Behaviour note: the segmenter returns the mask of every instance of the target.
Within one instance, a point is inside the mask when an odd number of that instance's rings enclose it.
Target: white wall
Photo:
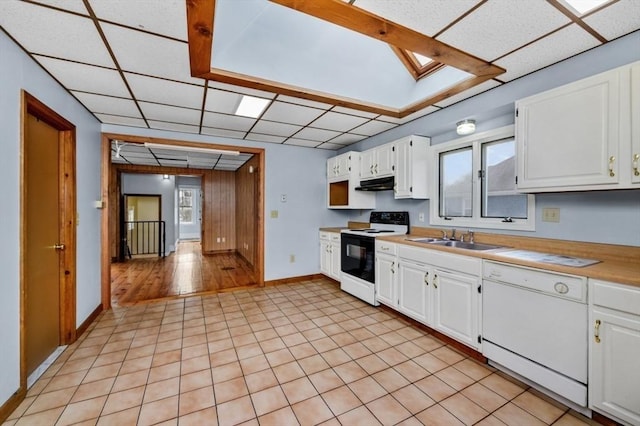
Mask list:
[[[71,122],[76,125],[77,167],[77,207],[79,222],[77,233],[77,325],[81,324],[100,303],[100,210],[93,208],[93,201],[100,200],[100,123],[78,103],[0,30],[0,146],[2,150],[0,157],[0,197],[3,206],[0,218],[0,233],[3,237],[3,242],[0,246],[0,271],[2,275],[2,296],[0,300],[0,340],[2,347],[0,354],[0,406],[19,388],[20,356],[19,344],[20,316],[19,282],[20,176],[20,129],[21,89],[24,89]]]
[[[176,209],[176,201],[175,196],[176,180],[175,176],[169,175],[169,179],[164,179],[162,174],[129,174],[123,173],[121,186],[122,194],[135,195],[161,195],[161,220],[165,221],[166,247],[166,254],[175,251],[176,241],[176,219],[175,215]]]
[[[518,99],[547,90],[636,61],[640,59],[640,30],[636,32],[584,53],[455,104],[449,107],[390,130],[344,149],[360,151],[413,134],[432,137],[432,145],[455,139],[455,123],[466,118],[476,118],[479,133],[514,123],[514,102]],[[536,194],[536,232],[489,231],[538,237],[604,243],[640,246],[640,190],[623,190],[546,194]],[[377,210],[409,210],[412,226],[429,226],[429,200],[394,200],[392,192],[379,192],[377,196]],[[560,223],[541,222],[543,207],[560,207]],[[356,212],[351,215],[352,220],[368,220],[369,211]],[[425,223],[418,222],[418,215],[425,212]]]

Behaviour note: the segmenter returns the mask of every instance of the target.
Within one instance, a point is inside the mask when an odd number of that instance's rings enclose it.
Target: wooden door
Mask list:
[[[27,117],[25,141],[25,196],[26,211],[25,272],[25,295],[26,363],[27,375],[31,374],[60,344],[60,271],[61,263],[60,254],[63,249],[61,245],[59,206],[59,131],[29,113]]]

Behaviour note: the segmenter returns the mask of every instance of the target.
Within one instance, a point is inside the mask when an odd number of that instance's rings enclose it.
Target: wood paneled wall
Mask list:
[[[258,254],[257,228],[259,219],[259,192],[260,188],[259,183],[259,166],[260,162],[258,157],[256,155],[236,171],[236,215],[237,219],[236,226],[237,252],[250,264],[255,267]]]
[[[202,250],[206,253],[235,250],[236,246],[236,172],[212,170],[204,174],[202,189],[204,196],[204,202],[202,214]]]

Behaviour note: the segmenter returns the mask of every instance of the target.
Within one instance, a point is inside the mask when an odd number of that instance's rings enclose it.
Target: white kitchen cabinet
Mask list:
[[[382,177],[393,176],[394,172],[394,147],[393,143],[389,143],[368,150],[361,153],[360,160],[360,178],[363,180]]]
[[[340,243],[340,234],[338,233],[320,231],[320,267],[321,273],[340,282],[341,263],[340,252],[341,248]]]
[[[333,209],[374,209],[376,203],[375,192],[359,191],[355,190],[360,184],[360,152],[350,151],[327,160],[327,207]]]
[[[640,126],[638,122],[640,75],[639,62],[615,69],[517,101],[516,108],[517,188],[520,192],[538,192],[596,190],[631,188],[635,184],[640,183],[640,172],[635,176],[635,166],[640,167]]]
[[[355,152],[349,152],[327,159],[327,177],[329,181],[338,181],[348,179],[350,175],[352,161],[359,161],[359,154]]]
[[[426,324],[430,324],[431,298],[430,284],[431,276],[431,266],[406,260],[401,260],[398,266],[399,273],[397,286],[398,290],[398,304],[397,309],[408,316],[421,322]]]
[[[408,136],[394,142],[395,166],[395,177],[394,198],[399,199],[409,198],[416,199],[428,199],[428,178],[427,180],[429,138],[418,136]]]
[[[480,281],[479,277],[438,269],[433,270],[432,292],[433,306],[433,327],[442,332],[471,347],[476,348],[480,347],[479,336],[479,316],[480,296],[479,291]]]
[[[396,275],[397,269],[396,248],[395,244],[376,240],[376,250],[375,254],[376,258],[375,282],[376,290],[376,300],[381,303],[391,307],[396,308],[397,304],[396,295]]]
[[[590,352],[589,373],[589,405],[591,409],[624,422],[640,426],[640,393],[638,389],[640,382],[640,288],[593,280],[589,280],[591,300],[589,317],[593,330],[589,345]]]

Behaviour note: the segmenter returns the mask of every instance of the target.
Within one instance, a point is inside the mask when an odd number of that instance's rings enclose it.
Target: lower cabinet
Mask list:
[[[592,298],[590,317],[593,328],[593,334],[590,338],[589,393],[589,404],[591,409],[618,420],[640,426],[640,289],[601,281],[590,281],[590,291]]]
[[[397,308],[396,283],[397,262],[396,257],[396,245],[391,243],[376,241],[376,253],[375,251],[376,260],[375,264],[376,296],[377,301],[393,308]]]
[[[341,258],[340,249],[341,251],[340,237],[339,233],[320,231],[320,270],[322,274],[339,281],[340,280],[341,264]]]
[[[431,272],[431,268],[427,265],[405,261],[400,261],[398,268],[399,272],[398,281],[398,297],[398,305],[397,309],[408,316],[426,324],[430,323],[429,317],[431,302],[431,291],[429,291],[429,285]]]

